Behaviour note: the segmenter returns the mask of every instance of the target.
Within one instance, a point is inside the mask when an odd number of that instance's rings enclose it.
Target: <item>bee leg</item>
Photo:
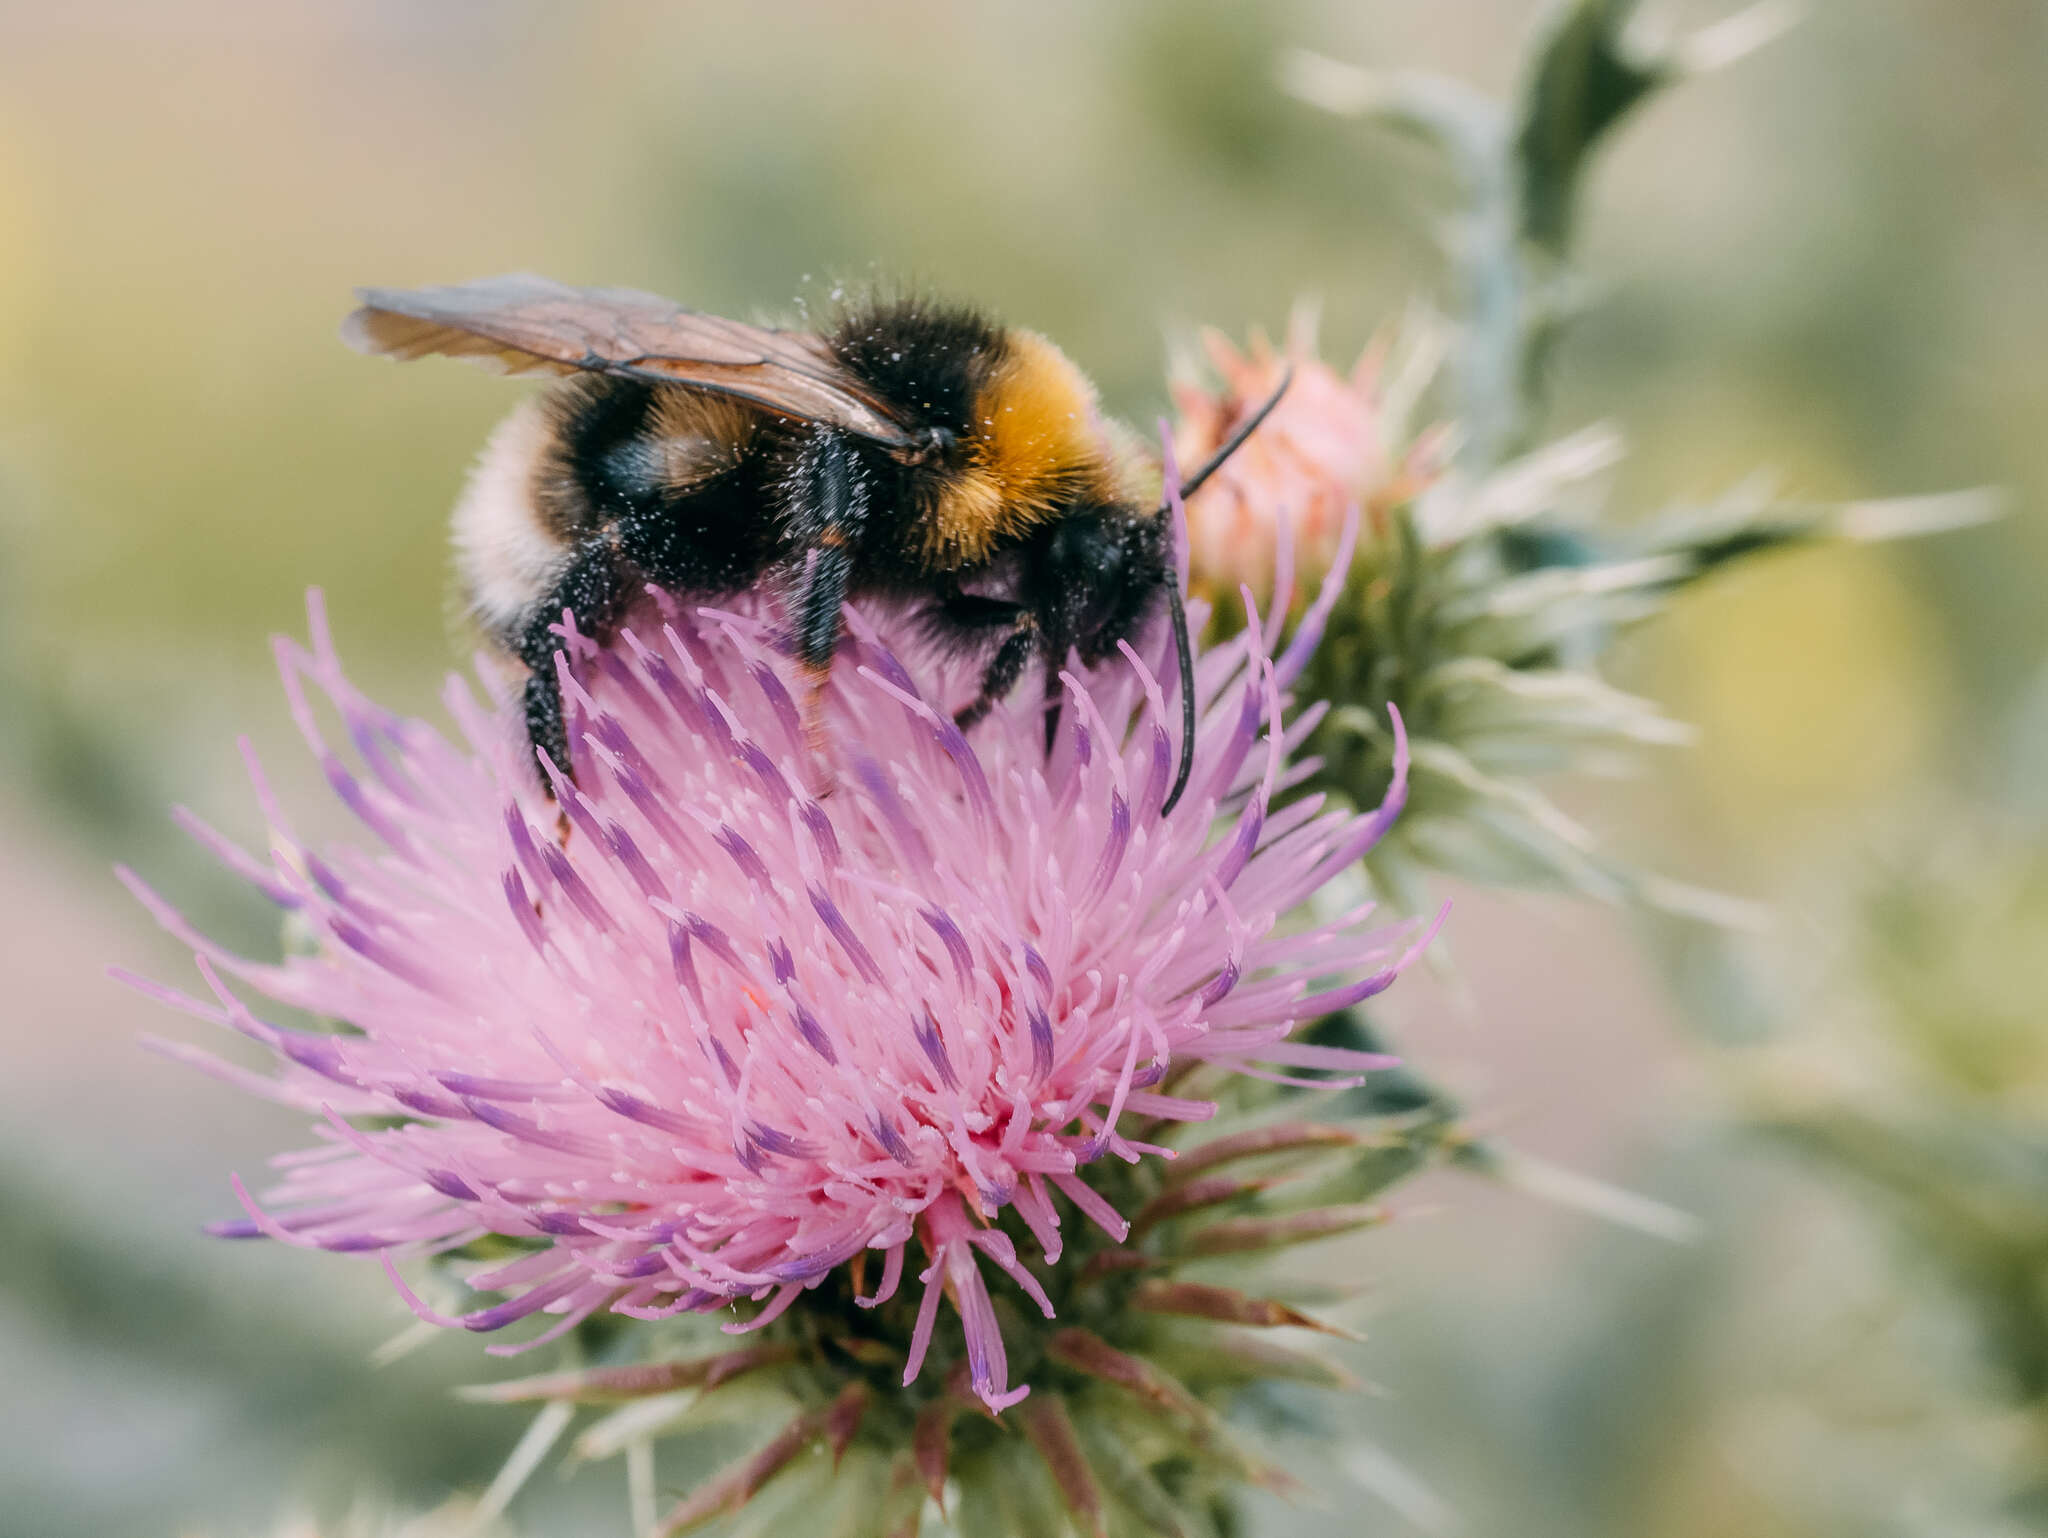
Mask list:
[[[790,607],[796,654],[808,684],[802,707],[805,737],[814,762],[825,764],[822,724],[822,692],[839,639],[842,609],[855,563],[855,547],[869,510],[869,482],[857,452],[843,433],[821,428],[806,444],[786,482],[791,529],[809,552],[796,581]]]
[[[945,590],[930,614],[933,630],[942,637],[958,636],[976,642],[992,631],[1009,631],[1015,624],[1023,606],[1012,600],[966,592],[953,585]]]
[[[528,663],[532,670],[524,685],[523,696],[524,717],[530,750],[535,753],[544,752],[558,766],[566,766],[570,762],[563,707],[551,651],[543,663]],[[552,794],[552,787],[542,773],[543,789]]]
[[[1038,618],[1028,610],[1019,609],[1012,620],[1010,630],[987,664],[977,697],[955,714],[955,722],[963,731],[970,729],[986,716],[989,710],[1014,687],[1039,644]]]
[[[800,708],[806,747],[814,764],[826,763],[822,698],[839,638],[842,609],[853,564],[851,549],[842,531],[828,530],[811,552],[791,602],[796,654],[806,685]]]
[[[529,744],[535,753],[543,752],[564,775],[573,776],[573,763],[555,659],[563,644],[555,629],[566,610],[582,633],[605,639],[618,618],[623,583],[616,552],[609,540],[600,536],[589,541],[571,560],[553,590],[534,610],[514,650],[530,671],[522,694]],[[552,796],[552,786],[542,773],[542,789]]]
[[[964,644],[998,630],[1006,633],[987,666],[976,698],[954,715],[956,723],[963,731],[978,723],[1015,684],[1042,634],[1036,616],[1017,601],[963,591],[953,584],[931,612],[932,629],[941,640],[959,639]]]

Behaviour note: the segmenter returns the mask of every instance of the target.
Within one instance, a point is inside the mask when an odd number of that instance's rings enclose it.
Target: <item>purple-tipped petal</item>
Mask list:
[[[208,944],[161,898],[132,882],[159,922],[199,952],[213,1001],[143,984],[161,1002],[251,1038],[274,1057],[273,1081],[237,1069],[209,1071],[310,1111],[331,1107],[319,1155],[282,1162],[275,1187],[215,1233],[342,1251],[375,1251],[422,1319],[484,1331],[551,1309],[547,1338],[600,1307],[649,1320],[756,1300],[755,1329],[865,1250],[885,1256],[871,1306],[897,1292],[912,1257],[928,1256],[907,1364],[914,1378],[948,1297],[964,1330],[974,1390],[994,1410],[1018,1401],[982,1260],[1042,1309],[1049,1300],[991,1220],[1013,1204],[1051,1265],[1062,1248],[1054,1189],[1119,1242],[1129,1226],[1089,1181],[1088,1159],[1159,1157],[1118,1122],[1202,1119],[1211,1104],[1164,1093],[1170,1067],[1200,1058],[1245,1071],[1365,1071],[1379,1061],[1290,1041],[1306,1009],[1384,986],[1428,938],[1369,928],[1363,911],[1304,930],[1277,922],[1383,834],[1401,805],[1408,755],[1397,720],[1397,773],[1385,805],[1364,817],[1274,801],[1289,774],[1276,668],[1256,628],[1199,659],[1195,795],[1218,817],[1157,817],[1177,746],[1179,681],[1129,647],[1091,673],[1072,661],[1051,760],[1038,711],[998,708],[964,737],[939,704],[972,698],[974,662],[934,649],[910,620],[848,612],[848,636],[811,726],[795,702],[807,694],[772,602],[746,596],[717,611],[674,598],[602,644],[564,629],[565,702],[578,724],[577,772],[536,781],[512,690],[495,721],[451,691],[464,741],[385,716],[352,692],[326,639],[281,650],[291,702],[330,785],[390,853],[300,848],[258,779],[277,854],[274,869],[201,832],[232,870],[301,913],[316,947],[266,967]],[[429,1310],[405,1288],[388,1251],[442,1248],[486,1232],[520,1239],[524,1252],[473,1281],[505,1299],[458,1317]],[[252,1013],[227,983],[346,1027],[334,1034],[282,1030]],[[313,691],[334,699],[367,767],[346,766],[318,738]]]

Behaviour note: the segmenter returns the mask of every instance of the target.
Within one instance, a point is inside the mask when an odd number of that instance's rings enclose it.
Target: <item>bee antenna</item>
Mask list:
[[[1191,637],[1178,580],[1170,571],[1164,582],[1173,629],[1182,689],[1182,740],[1176,777],[1161,807],[1161,818],[1173,811],[1191,776],[1196,725],[1195,681]],[[1290,362],[1272,393],[1193,474],[1183,480],[1178,489],[1182,501],[1194,494],[1211,475],[1226,462],[1265,421],[1292,383],[1295,370]],[[1162,517],[1170,512],[1170,503],[1160,508]]]
[[[1190,632],[1178,580],[1170,571],[1164,583],[1174,635],[1177,660],[1181,681],[1181,710],[1183,731],[1176,777],[1159,813],[1163,818],[1171,812],[1183,793],[1191,775],[1196,727],[1196,710],[1194,668]]]
[[[1285,369],[1276,387],[1251,415],[1246,418],[1214,453],[1197,469],[1183,480],[1179,489],[1184,500],[1193,496],[1208,478],[1226,462],[1265,421],[1291,385],[1294,375],[1294,366],[1290,363]]]

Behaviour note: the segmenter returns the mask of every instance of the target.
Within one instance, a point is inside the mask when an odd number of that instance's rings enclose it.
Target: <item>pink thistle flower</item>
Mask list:
[[[194,949],[210,999],[129,978],[155,997],[270,1048],[276,1074],[258,1076],[176,1043],[164,1050],[317,1117],[315,1148],[280,1158],[277,1182],[218,1233],[377,1255],[421,1318],[483,1332],[546,1312],[550,1339],[599,1309],[650,1319],[757,1299],[756,1329],[865,1251],[881,1252],[873,1306],[913,1275],[924,1289],[903,1381],[917,1377],[945,1295],[962,1321],[975,1390],[995,1410],[1017,1402],[982,1264],[992,1264],[1050,1316],[1042,1285],[992,1219],[1013,1207],[1051,1267],[1062,1252],[1059,1196],[1121,1241],[1126,1223],[1088,1183],[1092,1160],[1164,1154],[1126,1130],[1130,1120],[1202,1120],[1215,1107],[1166,1092],[1171,1067],[1201,1061],[1273,1078],[1306,1069],[1358,1073],[1390,1060],[1290,1041],[1295,1026],[1384,989],[1426,940],[1413,926],[1371,927],[1365,909],[1310,927],[1277,926],[1381,838],[1405,796],[1405,753],[1387,800],[1367,816],[1279,798],[1309,771],[1286,757],[1320,712],[1283,724],[1282,702],[1340,588],[1334,575],[1283,656],[1257,625],[1200,658],[1194,779],[1171,819],[1159,815],[1176,760],[1174,682],[1133,650],[1087,677],[1069,673],[1051,753],[1035,691],[1020,691],[966,737],[949,715],[974,689],[970,668],[929,648],[912,615],[855,609],[825,697],[824,795],[770,604],[750,597],[723,609],[659,596],[605,648],[571,634],[563,673],[578,753],[574,783],[553,772],[559,808],[532,785],[512,689],[497,681],[487,705],[455,678],[445,695],[457,738],[379,708],[348,683],[314,595],[310,647],[277,643],[289,705],[331,786],[376,842],[374,848],[315,850],[297,838],[251,763],[272,839],[269,861],[254,859],[187,815],[188,827],[316,938],[309,951],[270,965],[230,955],[124,872],[159,921]],[[527,1241],[526,1253],[468,1279],[507,1301],[448,1317],[411,1294],[393,1260],[448,1251],[491,1233]],[[330,1035],[266,1020],[245,992],[345,1025]],[[312,703],[315,690],[338,712],[356,767],[329,743]]]
[[[1221,389],[1183,378],[1172,389],[1180,419],[1175,436],[1177,457],[1184,465],[1202,462],[1292,369],[1292,382],[1264,425],[1188,501],[1190,590],[1212,601],[1233,598],[1241,584],[1262,595],[1287,578],[1280,550],[1289,548],[1302,581],[1317,582],[1336,558],[1351,508],[1363,508],[1370,533],[1382,535],[1387,512],[1418,494],[1434,475],[1439,436],[1429,434],[1403,455],[1381,381],[1384,347],[1368,346],[1347,375],[1317,357],[1313,311],[1301,306],[1291,318],[1285,345],[1277,350],[1260,334],[1243,350],[1218,331],[1204,330],[1201,344]]]

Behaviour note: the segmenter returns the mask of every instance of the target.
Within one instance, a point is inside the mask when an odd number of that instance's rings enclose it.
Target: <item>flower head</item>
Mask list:
[[[163,923],[194,946],[210,1001],[143,983],[155,995],[271,1048],[276,1076],[263,1079],[175,1047],[234,1081],[316,1114],[319,1147],[281,1160],[281,1177],[220,1232],[385,1257],[442,1252],[493,1234],[516,1242],[516,1255],[467,1278],[506,1301],[450,1317],[407,1294],[423,1318],[485,1332],[546,1312],[559,1332],[599,1310],[649,1319],[758,1300],[753,1329],[850,1265],[865,1306],[922,1283],[902,1378],[917,1378],[945,1296],[961,1318],[974,1390],[995,1409],[1017,1401],[983,1267],[991,1264],[1049,1316],[1053,1304],[997,1219],[1013,1213],[1049,1268],[1062,1252],[1060,1199],[1120,1239],[1125,1221],[1091,1186],[1091,1164],[1158,1153],[1142,1129],[1211,1113],[1165,1081],[1193,1061],[1260,1074],[1373,1068],[1385,1059],[1289,1041],[1296,1024],[1384,988],[1420,942],[1411,928],[1372,928],[1364,909],[1308,930],[1278,923],[1376,842],[1402,805],[1401,782],[1369,816],[1279,798],[1297,779],[1281,705],[1340,583],[1334,578],[1284,656],[1256,626],[1200,659],[1195,777],[1171,819],[1159,815],[1176,758],[1168,680],[1133,649],[1092,675],[1066,674],[1051,751],[1036,691],[1021,691],[966,737],[949,716],[975,686],[968,664],[933,651],[911,615],[849,609],[849,631],[824,694],[822,743],[804,731],[772,604],[751,598],[720,609],[652,594],[646,610],[602,648],[572,634],[563,674],[578,753],[573,782],[549,765],[554,801],[532,783],[509,689],[481,704],[458,679],[446,694],[458,739],[376,707],[345,678],[316,600],[310,649],[278,643],[293,711],[329,782],[377,844],[373,850],[308,848],[262,787],[272,858],[257,862],[194,821],[193,830],[289,913],[311,943],[276,965],[229,955],[135,882]],[[230,984],[343,1026],[308,1032],[266,1018]],[[331,703],[355,752],[353,768],[320,729],[313,691]]]
[[[1181,465],[1202,463],[1291,374],[1287,389],[1265,422],[1188,501],[1190,590],[1214,602],[1234,603],[1240,584],[1263,596],[1288,579],[1278,568],[1290,557],[1302,582],[1317,583],[1335,561],[1352,508],[1362,509],[1370,532],[1379,532],[1390,508],[1409,499],[1430,474],[1430,439],[1403,458],[1399,412],[1388,412],[1381,377],[1385,348],[1370,346],[1346,374],[1323,362],[1316,352],[1313,312],[1304,306],[1294,311],[1283,348],[1276,349],[1260,334],[1243,350],[1218,331],[1204,331],[1201,341],[1218,386],[1183,377],[1173,389],[1180,418],[1174,440]]]
[[[1448,429],[1415,430],[1411,419],[1449,345],[1441,324],[1415,320],[1366,353],[1347,378],[1316,358],[1311,330],[1298,315],[1283,352],[1256,339],[1246,351],[1213,334],[1206,341],[1220,389],[1180,385],[1177,446],[1184,463],[1207,453],[1293,369],[1293,382],[1265,425],[1189,501],[1191,586],[1212,596],[1223,582],[1280,583],[1322,571],[1344,508],[1361,508],[1365,537],[1302,681],[1305,693],[1332,705],[1305,742],[1319,769],[1309,784],[1372,805],[1394,780],[1396,740],[1386,723],[1400,715],[1415,743],[1408,810],[1394,834],[1366,856],[1374,887],[1407,912],[1426,911],[1432,871],[1493,885],[1552,888],[1728,924],[1756,924],[1755,906],[1632,867],[1548,797],[1542,779],[1566,771],[1611,772],[1643,748],[1688,742],[1690,729],[1600,677],[1601,663],[1620,634],[1662,612],[1683,588],[1748,553],[1821,538],[1888,539],[1982,519],[1987,499],[1972,493],[1833,507],[1785,507],[1750,485],[1720,502],[1619,528],[1601,516],[1607,481],[1624,448],[1616,431],[1599,424],[1548,442],[1491,471],[1442,464]]]

